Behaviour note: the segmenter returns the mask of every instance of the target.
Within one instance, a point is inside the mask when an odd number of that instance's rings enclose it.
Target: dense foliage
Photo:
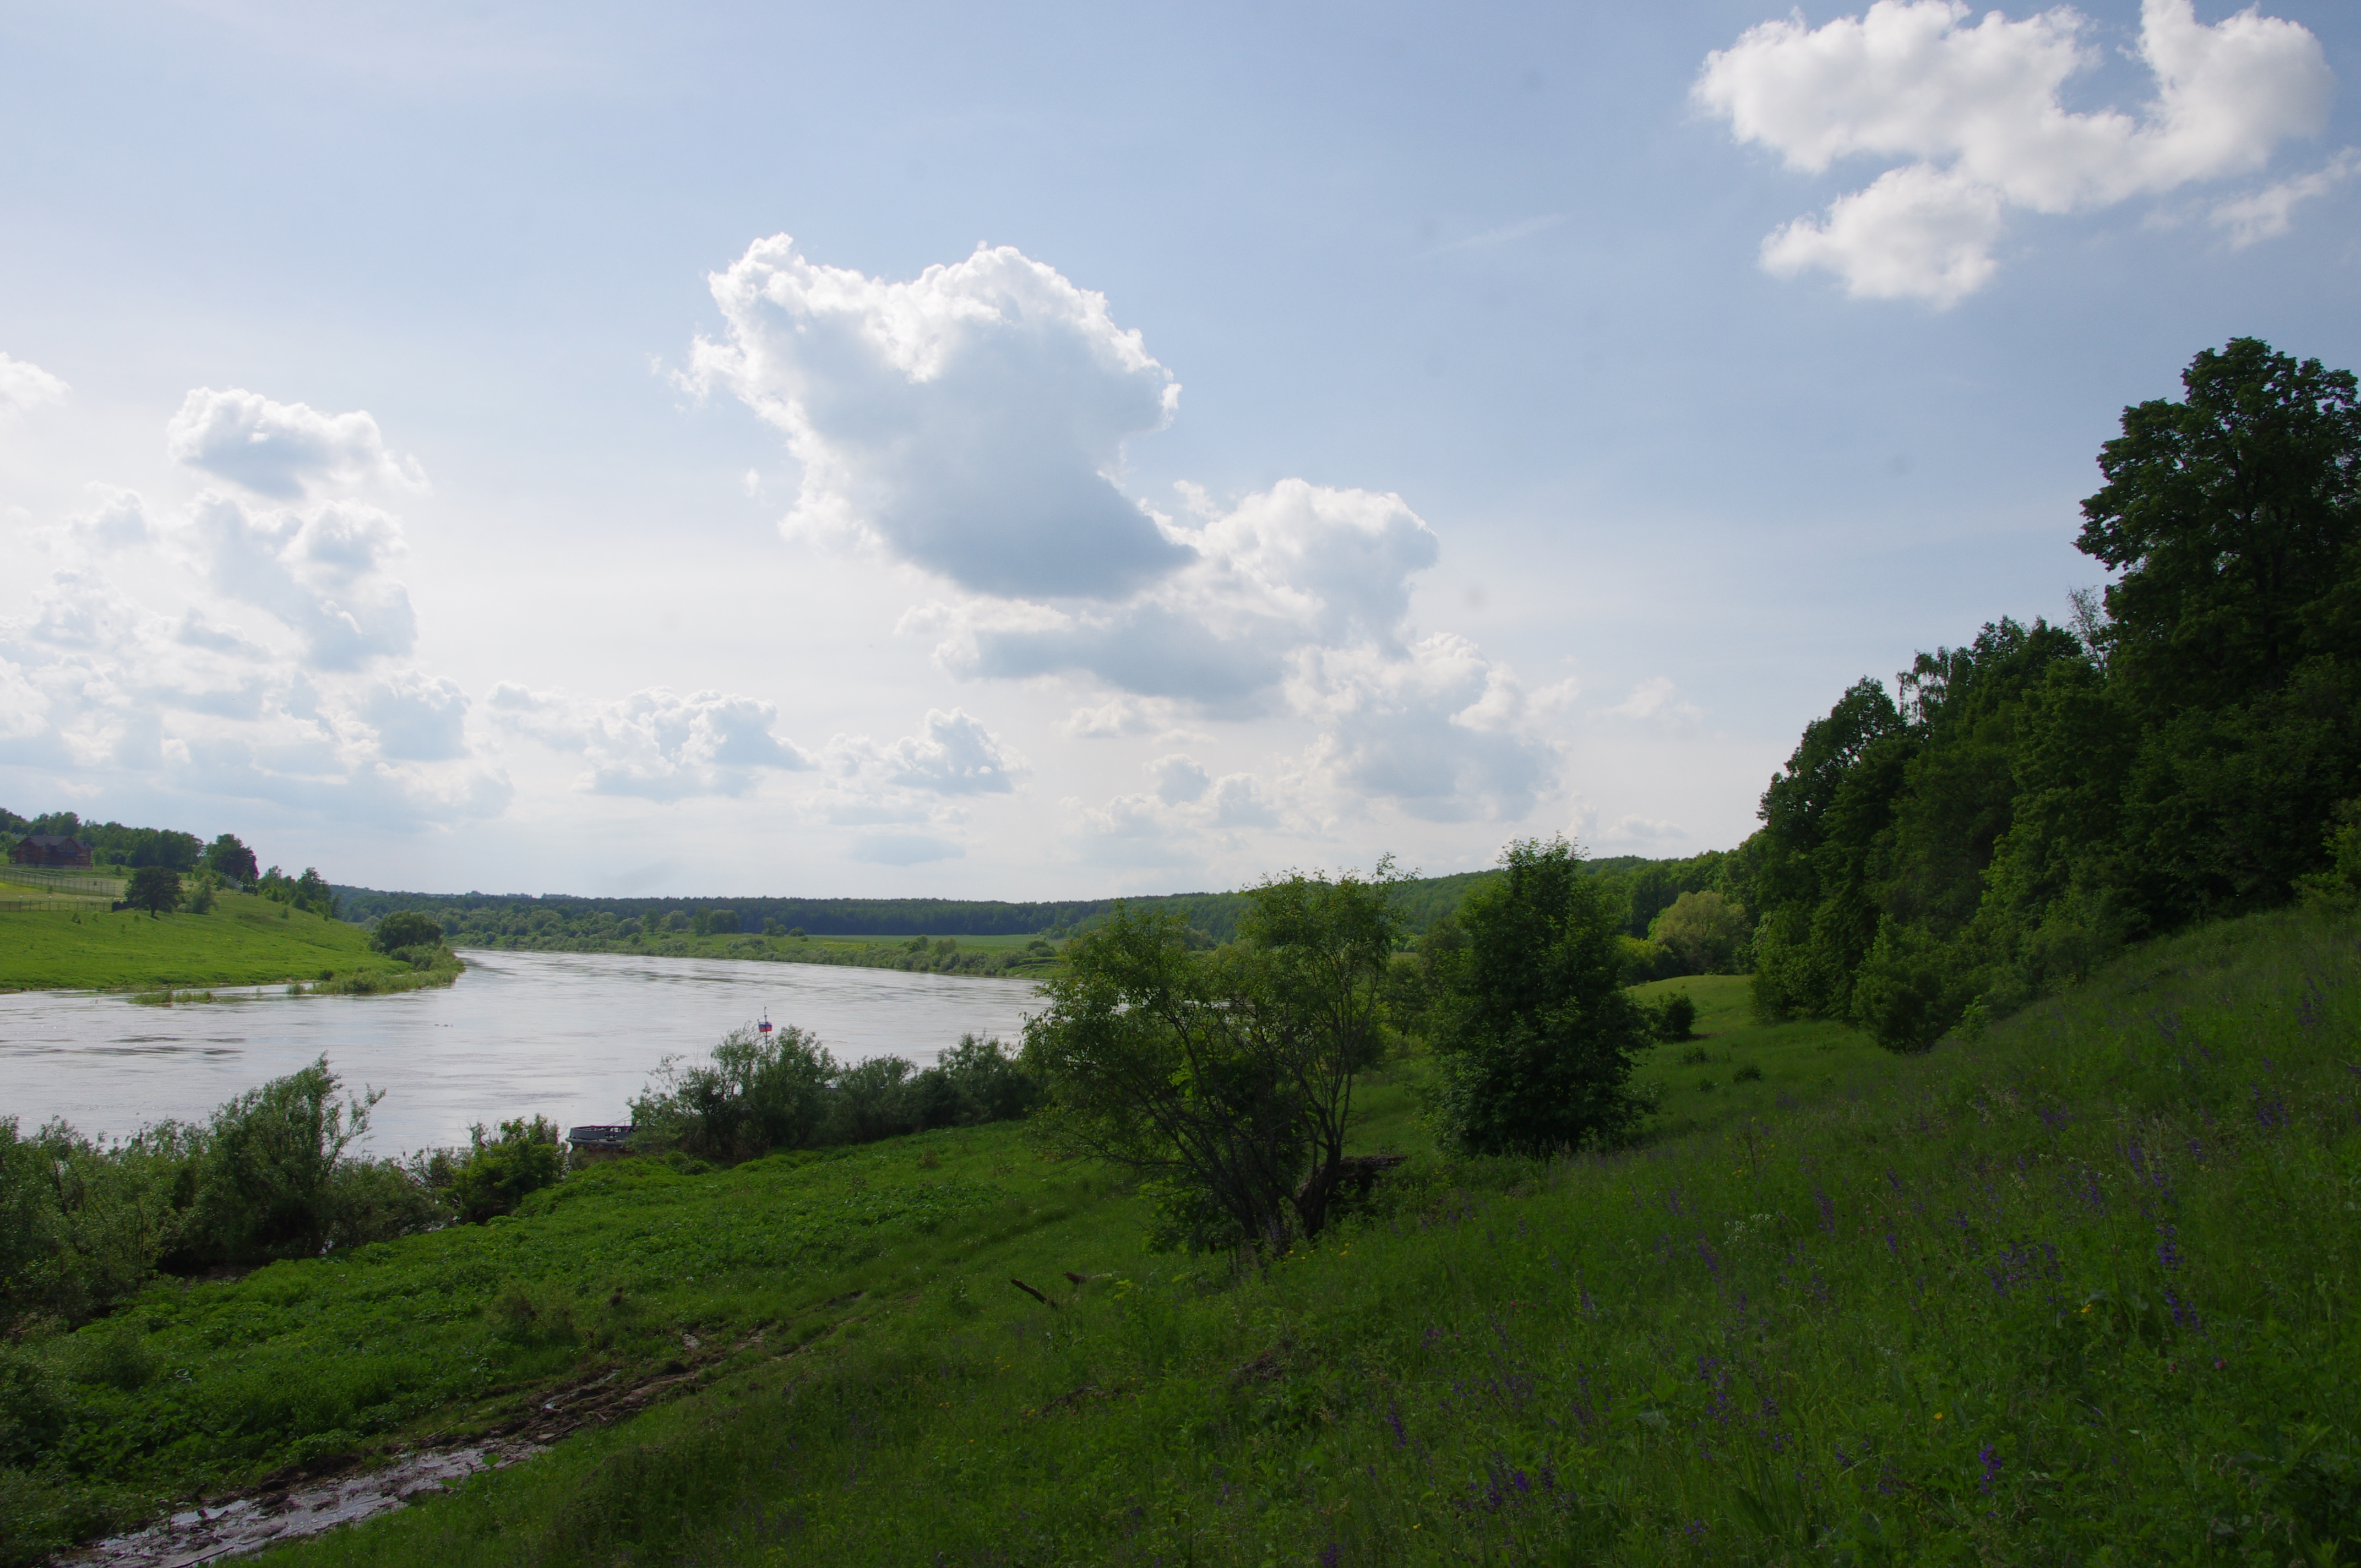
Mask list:
[[[898,1135],[1022,1116],[1037,1096],[1035,1082],[995,1040],[965,1036],[928,1069],[891,1055],[841,1065],[817,1037],[791,1025],[765,1034],[749,1026],[734,1030],[700,1063],[667,1058],[646,1093],[631,1102],[634,1149],[728,1165],[782,1151],[872,1142]]]
[[[2199,355],[2184,375],[2185,398],[2130,407],[2099,460],[2106,486],[2086,501],[2079,549],[2121,574],[2073,630],[2001,620],[1963,647],[1920,655],[1892,693],[1864,678],[1813,725],[1762,799],[1763,829],[1746,848],[1759,1003],[1768,1014],[1852,1017],[1894,1048],[1924,1047],[1974,1007],[2002,1011],[2082,973],[2130,939],[2287,901],[2310,881],[2333,894],[2338,848],[2361,793],[2361,420],[2354,377],[2242,338]]]
[[[1043,986],[1047,1009],[1028,1021],[1023,1061],[1045,1084],[1041,1135],[1056,1148],[1111,1162],[1150,1182],[1163,1212],[1159,1239],[1198,1246],[1282,1247],[1291,1236],[1320,1234],[1341,1177],[1357,1076],[1383,1048],[1384,979],[1400,932],[1389,866],[1369,878],[1289,874],[1251,890],[1239,941],[1197,954],[1179,916],[1124,908],[1069,946],[1065,969]]]
[[[1504,875],[1470,894],[1456,917],[1465,938],[1439,966],[1434,1039],[1442,1057],[1442,1083],[1435,1108],[1439,1134],[1446,1145],[1466,1153],[1543,1157],[1619,1141],[1651,1106],[1630,1084],[1632,1059],[1656,1032],[1646,1014],[1623,988],[1625,964],[1616,938],[1615,909],[1601,881],[1585,874],[1575,848],[1562,839],[1515,841],[1503,855]]]
[[[59,1121],[25,1135],[15,1117],[0,1117],[0,1321],[44,1314],[72,1321],[99,1314],[138,1289],[158,1268],[180,1272],[317,1255],[324,1248],[408,1234],[444,1217],[432,1195],[397,1167],[352,1156],[376,1097],[339,1099],[339,1081],[324,1060],[228,1101],[205,1124],[161,1123],[120,1144],[98,1145]]]

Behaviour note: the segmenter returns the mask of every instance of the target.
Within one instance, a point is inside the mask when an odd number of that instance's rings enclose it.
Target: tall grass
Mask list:
[[[2361,1372],[2355,1332],[2356,1204],[2361,1204],[2361,959],[2355,926],[2281,915],[2198,933],[2136,953],[2083,989],[1896,1068],[1878,1091],[1852,1088],[1624,1155],[1550,1165],[1416,1166],[1382,1210],[1239,1282],[1119,1253],[1109,1233],[1068,1234],[1081,1275],[1058,1309],[980,1310],[997,1279],[954,1266],[914,1269],[889,1304],[814,1349],[399,1516],[274,1557],[292,1563],[1400,1563],[1431,1562],[2331,1563],[2361,1546]]]

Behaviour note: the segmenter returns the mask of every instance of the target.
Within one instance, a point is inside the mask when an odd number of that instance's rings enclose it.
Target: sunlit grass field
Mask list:
[[[84,910],[0,911],[0,990],[58,989],[137,989],[248,985],[318,980],[325,974],[398,973],[408,966],[371,950],[364,930],[255,895],[224,893],[209,914],[108,913],[103,905]]]
[[[2082,989],[1920,1058],[1891,1058],[1844,1029],[1749,1023],[1742,981],[1673,981],[1700,1002],[1700,1040],[1655,1047],[1642,1071],[1664,1086],[1659,1131],[1635,1150],[1555,1163],[1445,1163],[1422,1140],[1413,1059],[1367,1086],[1363,1146],[1413,1154],[1369,1212],[1263,1270],[1142,1251],[1139,1205],[1104,1171],[1040,1159],[1017,1127],[977,1128],[694,1176],[632,1163],[575,1179],[520,1219],[260,1271],[235,1283],[160,1286],[115,1321],[34,1349],[79,1375],[83,1507],[235,1487],[300,1456],[460,1434],[512,1418],[553,1385],[683,1366],[675,1398],[405,1512],[271,1555],[269,1563],[2349,1563],[2361,1538],[2361,1366],[2355,1365],[2355,1205],[2361,1202],[2361,927],[2281,915],[2145,948]],[[0,1518],[71,1502],[64,1489],[0,1499]]]

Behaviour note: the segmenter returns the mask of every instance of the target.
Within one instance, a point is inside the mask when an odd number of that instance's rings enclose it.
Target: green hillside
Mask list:
[[[110,1320],[22,1351],[71,1381],[72,1423],[41,1469],[0,1479],[22,1553],[40,1530],[143,1511],[202,1488],[220,1499],[337,1455],[496,1430],[564,1437],[550,1453],[408,1511],[271,1555],[298,1563],[1827,1562],[2333,1562],[2361,1542],[2361,1373],[2355,1333],[2361,923],[2279,913],[2140,948],[2086,985],[1922,1057],[1892,1056],[1838,1023],[1756,1024],[1743,981],[1691,979],[1703,1039],[1655,1047],[1639,1072],[1664,1094],[1654,1127],[1636,1150],[1556,1163],[1441,1160],[1415,1113],[1426,1061],[1400,1061],[1367,1086],[1360,1146],[1412,1153],[1365,1216],[1237,1278],[1224,1259],[1143,1253],[1143,1201],[1093,1166],[1043,1160],[1021,1127],[995,1124],[707,1172],[640,1160],[599,1168],[529,1201],[522,1216],[262,1269],[234,1282],[159,1285]],[[585,1389],[579,1431],[555,1390]]]
[[[357,927],[260,896],[224,892],[208,914],[172,913],[157,917],[135,911],[108,913],[103,901],[81,909],[0,910],[0,990],[185,988],[349,980],[359,974],[390,978],[410,974],[410,965],[370,949],[368,935]]]

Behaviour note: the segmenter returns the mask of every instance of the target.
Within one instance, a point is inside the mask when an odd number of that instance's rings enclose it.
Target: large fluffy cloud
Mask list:
[[[195,502],[185,532],[187,543],[216,592],[269,612],[300,638],[305,661],[317,669],[351,670],[374,658],[408,654],[416,640],[415,619],[405,587],[387,575],[386,567],[407,548],[399,520],[375,508],[350,501],[322,502],[307,509],[254,512],[233,498],[209,491]]]
[[[915,280],[893,282],[810,262],[784,234],[757,243],[711,283],[728,327],[723,341],[699,341],[693,354],[692,380],[728,388],[783,432],[803,471],[790,529],[859,535],[970,590],[1030,598],[1119,593],[1182,563],[1187,554],[1115,486],[1126,437],[1159,428],[1170,416],[1180,389],[1135,333],[1115,326],[1105,300],[1011,248],[981,248],[959,264],[929,267]]]
[[[1164,731],[1177,719],[1297,718],[1318,731],[1307,770],[1345,794],[1389,799],[1420,817],[1516,816],[1551,784],[1556,757],[1513,699],[1514,680],[1462,639],[1416,639],[1408,622],[1412,581],[1439,558],[1436,535],[1400,496],[1288,479],[1225,506],[1184,485],[1177,518],[1127,499],[1117,485],[1125,439],[1167,422],[1179,389],[1137,333],[1117,325],[1105,300],[1011,249],[986,249],[900,284],[810,262],[781,236],[758,243],[712,282],[728,332],[694,346],[691,385],[727,388],[783,433],[804,474],[790,527],[856,533],[965,591],[912,610],[903,628],[935,636],[940,665],[963,678],[1071,682],[1096,691],[1067,732],[1098,739]],[[905,763],[873,755],[862,765],[905,786],[947,793],[1006,788],[1006,773],[982,761],[941,772],[974,748],[931,714],[928,736]],[[1277,822],[1280,811],[1258,784],[1168,773],[1151,806],[1215,815],[1233,825]]]
[[[317,678],[298,652],[278,651],[192,605],[168,611],[135,598],[90,551],[91,536],[72,530],[56,537],[60,559],[32,593],[28,614],[0,622],[0,762],[55,771],[91,784],[113,774],[153,788],[273,805],[304,815],[393,828],[500,812],[511,794],[506,778],[475,762],[465,734],[466,700],[451,682],[408,670],[375,681],[335,673]],[[110,558],[143,551],[174,560],[170,538],[112,546]]]
[[[302,403],[280,403],[245,389],[201,388],[191,391],[167,427],[167,453],[176,461],[218,476],[273,499],[292,499],[331,486],[384,482],[412,488],[424,485],[424,476],[414,460],[390,451],[374,418],[365,411],[329,415]]]
[[[1313,752],[1321,769],[1348,795],[1389,799],[1413,817],[1433,820],[1514,819],[1524,816],[1556,780],[1558,750],[1535,731],[1535,708],[1511,673],[1463,637],[1438,632],[1411,644],[1402,658],[1387,656],[1373,647],[1303,651],[1289,685],[1297,707],[1319,720],[1322,737]]]
[[[1281,684],[1292,651],[1306,646],[1398,646],[1412,576],[1434,564],[1439,549],[1433,534],[1399,496],[1325,488],[1290,478],[1191,529],[1173,530],[1190,547],[1186,565],[1136,596],[1099,604],[934,606],[911,622],[944,631],[943,660],[966,674],[1018,678],[1061,671],[1085,673],[1136,696],[1180,698],[1218,712],[1252,711]]]
[[[2088,19],[2064,6],[2016,20],[1993,10],[1974,22],[1961,0],[1878,0],[1864,13],[1812,28],[1799,16],[1763,23],[1708,58],[1693,91],[1699,104],[1728,120],[1737,138],[1773,149],[1792,168],[1819,173],[1844,158],[1904,160],[1816,217],[1798,218],[1764,240],[1763,265],[1781,276],[1816,268],[1837,273],[1854,295],[1950,303],[1984,284],[1997,269],[1993,253],[2010,208],[2057,214],[2260,170],[2283,138],[2315,134],[2323,125],[2335,84],[2318,40],[2299,24],[2246,10],[2211,26],[2198,21],[2190,0],[2144,0],[2138,55],[2154,75],[2156,96],[2137,113],[2069,111],[2061,99],[2068,81],[2098,62]]]
[[[113,778],[132,789],[269,804],[298,816],[390,830],[500,813],[513,792],[504,774],[479,760],[467,732],[468,699],[456,683],[430,672],[384,667],[414,649],[416,624],[406,589],[389,571],[406,548],[399,519],[354,499],[330,498],[270,510],[209,489],[184,507],[153,507],[137,492],[97,485],[88,511],[24,533],[16,561],[26,613],[0,621],[0,762],[54,772],[87,787]],[[168,436],[177,454],[224,472],[225,430],[243,427],[261,455],[243,477],[251,488],[284,493],[407,470],[388,455],[368,415],[329,417],[248,394],[198,393],[181,410]]]

